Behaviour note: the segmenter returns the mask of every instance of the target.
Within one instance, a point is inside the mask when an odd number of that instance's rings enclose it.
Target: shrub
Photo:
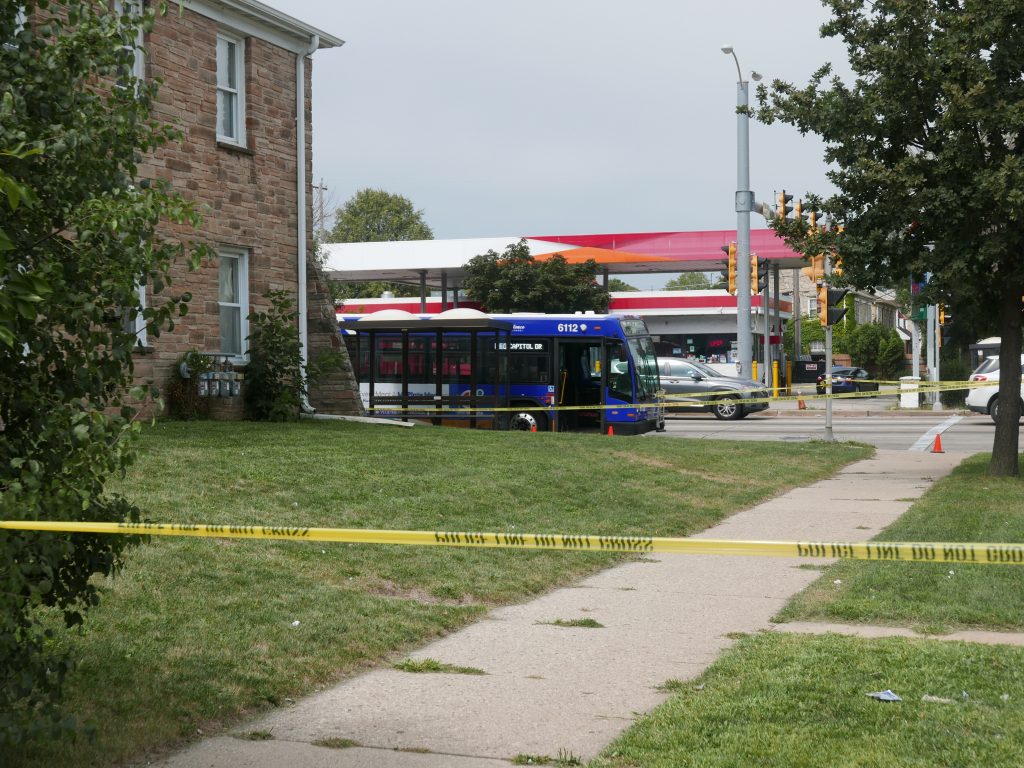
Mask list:
[[[271,304],[269,311],[252,313],[248,316],[251,331],[248,337],[250,361],[247,368],[244,388],[246,417],[252,420],[267,421],[288,421],[297,419],[308,390],[308,385],[322,374],[340,365],[341,357],[336,352],[325,353],[316,361],[308,362],[303,376],[298,318],[291,296],[287,292],[278,290],[262,294]]]

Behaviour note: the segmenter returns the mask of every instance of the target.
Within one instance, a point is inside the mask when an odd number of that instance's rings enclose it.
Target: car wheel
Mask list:
[[[514,412],[510,420],[509,429],[515,431],[542,432],[547,430],[547,419],[545,414],[531,411]]]
[[[736,420],[740,418],[744,415],[742,406],[734,402],[716,402],[712,407],[712,411],[716,417],[721,420]]]

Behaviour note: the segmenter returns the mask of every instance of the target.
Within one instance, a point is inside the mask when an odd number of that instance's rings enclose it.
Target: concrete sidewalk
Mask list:
[[[731,644],[726,634],[771,628],[771,618],[792,596],[820,575],[795,559],[657,554],[601,572],[577,585],[555,591],[525,604],[493,610],[484,620],[411,654],[413,658],[484,669],[485,675],[404,673],[387,667],[374,670],[236,729],[234,733],[266,732],[272,738],[256,741],[229,736],[207,739],[163,762],[170,768],[195,768],[297,766],[309,768],[479,768],[503,766],[518,755],[593,757],[640,715],[668,698],[658,687],[669,679],[694,679]],[[831,478],[793,491],[730,517],[698,538],[853,541],[869,539],[897,518],[938,478],[946,474],[967,455],[879,450],[874,458],[853,464]],[[564,628],[549,622],[585,618],[597,620],[602,628]],[[316,745],[330,739],[349,739],[360,746],[339,749]]]

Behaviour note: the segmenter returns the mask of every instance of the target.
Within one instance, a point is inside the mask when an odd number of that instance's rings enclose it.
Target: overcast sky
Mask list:
[[[828,16],[818,0],[789,0],[785,3],[677,0],[522,0],[500,3],[465,0],[263,0],[271,6],[347,41],[343,47],[316,52],[313,61],[313,141],[315,182],[325,182],[330,199],[341,205],[362,187],[380,188],[409,197],[438,238],[729,229],[736,226],[736,66],[719,48],[732,43],[748,80],[751,71],[801,84],[826,60],[847,74],[845,50],[837,40],[821,40],[817,29]],[[750,123],[751,186],[758,200],[770,200],[773,190],[830,192],[820,142],[787,126]],[[763,220],[754,215],[751,227],[763,228]]]

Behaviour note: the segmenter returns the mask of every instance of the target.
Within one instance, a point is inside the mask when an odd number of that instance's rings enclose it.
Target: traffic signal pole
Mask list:
[[[832,425],[833,418],[832,407],[832,383],[833,351],[833,329],[832,324],[828,323],[825,328],[825,336],[826,368],[825,373],[826,393],[825,426],[823,439],[828,442],[835,441]],[[824,270],[826,283],[831,275],[832,265],[830,255],[825,252],[824,261]]]
[[[764,382],[766,387],[770,388],[771,384],[771,367],[772,359],[770,339],[771,321],[771,317],[769,309],[770,299],[770,291],[766,280],[764,288],[760,293],[761,301],[761,308],[763,315],[763,336]]]

